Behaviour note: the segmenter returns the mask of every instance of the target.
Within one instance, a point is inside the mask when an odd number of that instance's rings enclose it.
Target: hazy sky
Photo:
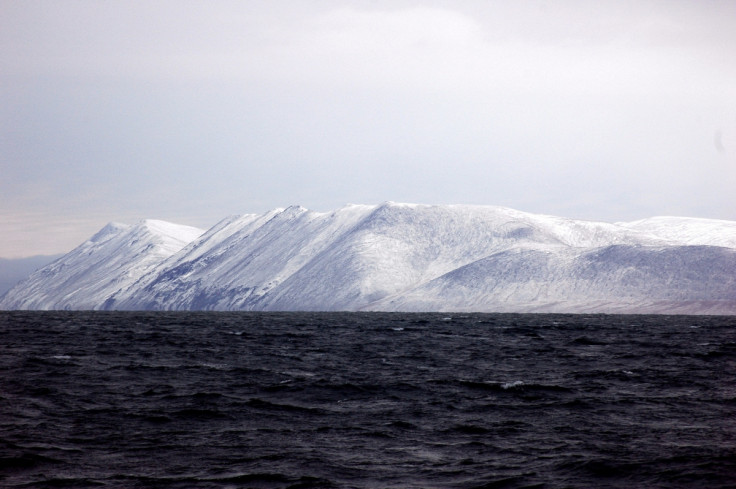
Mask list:
[[[109,221],[132,223],[148,217],[208,228],[226,215],[256,212],[294,204],[325,211],[349,203],[412,202],[504,205],[527,211],[606,221],[632,220],[655,215],[682,215],[736,220],[736,2],[732,1],[374,1],[0,1],[0,257],[13,257],[69,251]]]

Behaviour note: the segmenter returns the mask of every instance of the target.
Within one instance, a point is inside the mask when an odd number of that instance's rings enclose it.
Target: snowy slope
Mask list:
[[[110,223],[79,247],[38,271],[9,291],[0,303],[1,309],[99,309],[106,299],[117,290],[135,281],[166,258],[181,250],[184,246],[201,234],[203,230],[156,220],[145,220],[134,226],[115,223]]]
[[[617,223],[622,227],[633,230],[639,230],[664,239],[676,244],[722,246],[736,249],[736,222],[721,220],[662,216],[626,223]]]
[[[13,301],[0,303],[0,307],[32,308],[198,310],[332,310],[630,312],[660,312],[736,314],[736,222],[686,218],[659,218],[615,224],[568,219],[488,206],[396,204],[391,202],[376,206],[351,204],[335,211],[320,213],[296,206],[256,215],[230,216],[197,238],[198,231],[158,254],[137,245],[140,227],[108,226],[86,244],[40,272],[55,278],[46,282],[36,275],[13,291]],[[76,273],[61,272],[60,263]],[[137,246],[134,253],[125,246]]]
[[[298,206],[275,210],[260,216],[248,216],[225,225],[216,233],[208,233],[154,273],[142,279],[142,283],[113,297],[106,307],[120,309],[212,309],[219,310],[242,309],[263,309],[258,304],[274,289],[372,211],[372,206],[353,205],[328,213],[317,213]]]
[[[500,207],[468,206],[435,206],[388,203],[379,206],[347,206],[331,213],[315,213],[300,207],[276,210],[259,217],[248,216],[246,223],[236,220],[215,233],[208,233],[189,247],[192,251],[180,253],[129,289],[116,295],[106,307],[141,309],[260,309],[283,310],[338,310],[351,309],[412,287],[509,246],[533,245],[540,246],[588,246],[604,242],[639,242],[646,239],[634,231],[622,231],[609,224],[580,222],[544,216],[536,216]]]
[[[622,297],[619,289],[611,286],[624,273],[616,268],[597,268],[596,288],[575,276],[592,272],[579,264],[586,253],[613,245],[657,249],[678,244],[676,237],[648,233],[644,226],[624,226],[531,214],[501,207],[479,206],[436,206],[388,203],[378,206],[349,206],[330,213],[315,213],[299,207],[273,211],[260,217],[248,216],[245,223],[236,220],[210,236],[206,235],[188,247],[192,250],[173,257],[134,287],[115,296],[108,306],[112,308],[137,309],[349,310],[362,309],[417,310],[534,310],[561,303],[581,311],[620,301],[624,307],[640,307],[654,286],[634,286]],[[482,275],[487,279],[498,275],[507,278],[492,293],[466,275],[452,272],[485,263]],[[543,276],[535,276],[545,269],[532,265],[534,253],[555,258],[555,266]],[[712,295],[722,302],[728,282],[720,280]],[[519,258],[499,268],[497,261],[503,252]],[[645,266],[625,264],[621,268]],[[444,288],[437,285],[444,280]]]
[[[616,230],[609,224],[580,222],[529,214],[501,207],[477,206],[433,206],[387,203],[377,208],[361,223],[273,291],[262,305],[275,310],[352,309],[413,288],[446,273],[499,251],[515,247],[524,248],[557,249],[569,246],[590,246],[603,242],[657,242],[635,232]]]
[[[553,252],[528,249],[513,249],[501,252],[455,270],[412,290],[366,306],[367,310],[425,311],[569,312],[686,313],[736,314],[736,249],[704,246],[674,246],[668,247],[613,245],[584,251],[570,249]]]

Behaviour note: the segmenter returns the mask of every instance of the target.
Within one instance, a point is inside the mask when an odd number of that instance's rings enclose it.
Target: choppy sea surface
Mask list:
[[[0,483],[1,487],[214,488],[736,488],[736,317],[569,315],[346,313],[176,313],[0,312]]]

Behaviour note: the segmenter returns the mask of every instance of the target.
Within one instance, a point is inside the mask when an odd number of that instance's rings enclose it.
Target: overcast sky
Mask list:
[[[132,223],[147,217],[207,228],[227,215],[259,212],[296,203],[321,212],[349,203],[412,202],[504,205],[526,211],[613,222],[666,214],[736,220],[736,2],[732,1],[364,1],[0,1],[0,258],[67,252],[110,221]]]

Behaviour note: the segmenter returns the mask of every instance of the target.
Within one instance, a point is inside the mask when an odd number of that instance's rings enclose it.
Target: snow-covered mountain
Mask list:
[[[378,206],[350,205],[325,214],[298,207],[274,210],[261,215],[232,216],[223,220],[207,232],[149,220],[131,228],[111,224],[86,243],[12,289],[0,303],[0,308],[11,309],[321,310],[580,312],[635,312],[736,314],[736,222],[672,217],[613,224],[526,213],[502,207],[455,205],[438,206],[386,203]],[[153,242],[166,243],[177,242],[160,253]]]
[[[67,254],[34,273],[7,293],[0,302],[0,309],[70,309],[74,310],[99,309],[107,298],[120,289],[129,285],[158,265],[166,258],[181,250],[184,246],[203,233],[201,229],[155,220],[145,220],[133,226],[111,222],[88,240]]]

